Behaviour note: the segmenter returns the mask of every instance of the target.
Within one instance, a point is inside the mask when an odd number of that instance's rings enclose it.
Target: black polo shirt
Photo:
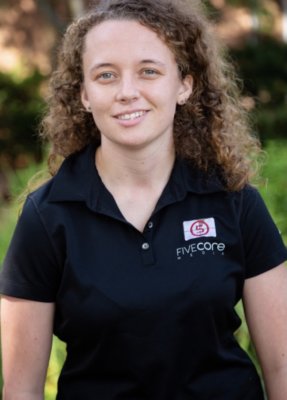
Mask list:
[[[253,364],[232,335],[241,323],[233,308],[241,297],[244,280],[279,265],[286,259],[286,250],[279,234],[257,191],[249,186],[238,192],[226,192],[216,177],[208,178],[185,162],[177,160],[169,181],[142,234],[125,220],[111,195],[103,185],[94,165],[95,146],[88,146],[85,150],[68,158],[54,178],[28,197],[14,234],[4,265],[0,281],[0,291],[7,295],[39,301],[56,303],[54,331],[67,345],[67,358],[59,380],[57,400],[116,400],[120,399],[141,400],[263,400],[261,385]]]

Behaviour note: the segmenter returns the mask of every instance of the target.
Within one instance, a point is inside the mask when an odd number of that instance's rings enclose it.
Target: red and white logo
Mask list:
[[[216,237],[216,231],[215,222],[214,218],[207,218],[203,219],[199,219],[190,221],[184,221],[183,224],[184,233],[184,237],[186,241],[191,239],[203,237]]]

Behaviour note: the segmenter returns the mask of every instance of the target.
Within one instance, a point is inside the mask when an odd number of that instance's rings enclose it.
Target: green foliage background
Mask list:
[[[260,137],[263,142],[271,138],[287,138],[287,45],[274,39],[274,38],[264,35],[260,35],[257,39],[256,43],[248,42],[243,48],[230,50],[230,54],[238,70],[243,83],[243,93],[253,99],[255,104],[253,111],[254,120],[256,121],[256,129],[260,133]]]
[[[42,159],[42,147],[36,133],[38,124],[43,107],[44,102],[41,93],[41,88],[44,82],[44,77],[35,70],[29,77],[22,79],[18,78],[13,74],[5,74],[0,72],[0,168],[8,168],[17,169],[17,160],[19,156],[24,156],[29,157],[38,162]]]

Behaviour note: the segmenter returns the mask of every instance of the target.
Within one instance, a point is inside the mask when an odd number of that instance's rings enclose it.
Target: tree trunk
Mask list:
[[[84,1],[82,0],[69,0],[69,6],[71,13],[74,19],[75,18],[79,18],[84,13],[85,9]]]
[[[282,38],[285,44],[286,42],[287,44],[287,0],[281,0],[282,12]]]
[[[58,16],[57,14],[50,3],[46,0],[37,0],[36,2],[39,8],[47,18],[54,27],[55,27],[57,31],[62,32],[64,31],[66,26]]]

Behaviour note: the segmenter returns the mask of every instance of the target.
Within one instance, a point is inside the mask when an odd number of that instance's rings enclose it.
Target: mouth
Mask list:
[[[143,116],[148,112],[143,110],[142,111],[138,111],[130,113],[120,114],[115,116],[115,118],[116,118],[123,121],[129,121],[137,119]]]

